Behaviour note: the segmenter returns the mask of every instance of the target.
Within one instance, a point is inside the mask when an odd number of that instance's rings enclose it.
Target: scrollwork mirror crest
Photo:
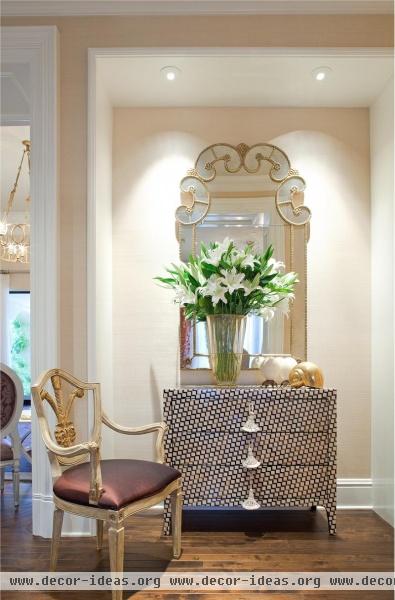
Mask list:
[[[201,241],[217,241],[226,236],[257,240],[259,244],[274,243],[276,258],[284,260],[287,269],[298,272],[300,282],[297,287],[295,300],[288,319],[273,325],[271,333],[269,329],[257,332],[251,343],[251,348],[258,343],[258,352],[247,350],[243,368],[253,368],[253,358],[258,354],[290,354],[301,359],[306,359],[307,333],[307,245],[311,215],[310,209],[304,205],[305,180],[291,166],[288,156],[277,146],[267,143],[259,143],[252,146],[242,143],[236,146],[225,143],[218,143],[205,148],[199,155],[194,166],[180,182],[181,203],[176,210],[176,233],[180,248],[180,258],[184,260],[198,251]],[[196,324],[185,321],[181,310],[180,337],[181,368],[208,368],[207,354],[199,346]],[[265,327],[256,322],[252,327]]]

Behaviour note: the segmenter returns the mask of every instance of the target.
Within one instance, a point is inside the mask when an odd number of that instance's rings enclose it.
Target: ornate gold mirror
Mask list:
[[[180,182],[181,203],[176,212],[176,232],[179,243],[181,260],[186,261],[190,255],[199,251],[201,241],[207,243],[222,240],[228,237],[242,244],[253,241],[258,250],[264,250],[269,244],[273,245],[275,258],[284,262],[286,271],[296,271],[300,278],[295,290],[296,295],[288,318],[278,314],[268,323],[260,316],[249,315],[244,347],[243,369],[253,368],[255,356],[279,354],[289,354],[300,359],[306,359],[306,302],[307,266],[306,253],[311,212],[304,204],[305,181],[291,167],[289,159],[283,151],[274,145],[261,143],[250,146],[240,143],[237,147],[224,143],[211,145],[201,152],[196,161],[195,166]],[[180,360],[182,369],[208,369],[209,365],[205,323],[196,323],[185,320],[181,309],[180,316]]]

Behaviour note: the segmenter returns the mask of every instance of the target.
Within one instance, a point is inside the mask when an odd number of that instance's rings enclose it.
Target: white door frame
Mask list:
[[[59,327],[58,308],[59,298],[58,281],[59,277],[58,258],[58,176],[57,172],[58,150],[58,50],[58,32],[56,26],[24,27],[11,27],[5,26],[1,28],[2,42],[2,63],[22,63],[28,65],[30,77],[30,120],[32,145],[31,194],[32,199],[31,208],[31,354],[32,382],[43,370],[59,365]],[[38,427],[34,409],[32,412],[32,457],[33,534],[49,538],[52,528],[52,484],[48,460]]]

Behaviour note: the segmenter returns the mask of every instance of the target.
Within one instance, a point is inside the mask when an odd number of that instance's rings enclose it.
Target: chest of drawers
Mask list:
[[[251,490],[261,507],[299,507],[322,506],[327,511],[329,534],[336,533],[336,391],[331,389],[294,388],[286,387],[240,386],[235,388],[191,387],[164,390],[164,418],[169,428],[165,442],[166,462],[183,473],[184,506],[225,507],[241,506]],[[259,432],[247,433],[242,428],[252,410]],[[243,467],[249,447],[260,465],[252,469]],[[165,535],[170,531],[170,507],[166,502],[164,526]]]

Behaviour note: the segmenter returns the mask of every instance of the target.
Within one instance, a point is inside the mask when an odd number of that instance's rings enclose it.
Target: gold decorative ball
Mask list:
[[[289,375],[289,384],[293,387],[298,388],[303,386],[315,388],[324,388],[324,378],[321,369],[316,364],[306,361],[300,363],[293,367]]]

